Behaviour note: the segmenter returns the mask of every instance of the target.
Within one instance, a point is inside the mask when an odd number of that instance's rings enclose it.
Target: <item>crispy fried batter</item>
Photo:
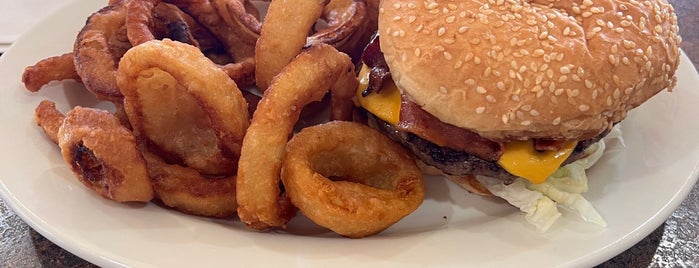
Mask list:
[[[70,79],[80,81],[80,77],[76,71],[73,59],[73,53],[69,52],[61,55],[47,58],[41,60],[34,65],[26,67],[22,76],[22,81],[27,89],[32,92],[35,92],[39,90],[45,85],[52,81],[58,81]]]
[[[280,181],[281,160],[284,148],[303,107],[311,102],[320,100],[330,87],[332,93],[347,96],[352,94],[357,85],[353,65],[348,56],[337,51],[332,46],[321,44],[312,47],[298,56],[276,77],[258,105],[243,143],[239,165],[237,187],[238,214],[241,220],[250,228],[262,230],[274,227],[284,227],[291,216],[292,208],[281,205],[288,204],[286,197],[281,196],[279,185]],[[343,114],[334,112],[335,116],[348,117]],[[351,103],[351,99],[346,99],[345,103]]]

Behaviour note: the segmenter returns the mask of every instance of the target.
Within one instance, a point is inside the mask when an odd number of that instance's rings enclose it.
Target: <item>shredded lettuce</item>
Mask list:
[[[519,178],[507,186],[498,179],[481,176],[477,176],[478,180],[494,195],[504,199],[509,203],[526,213],[525,217],[526,221],[535,226],[539,232],[546,232],[560,216],[557,206],[560,205],[578,213],[583,220],[604,227],[608,225],[600,214],[596,211],[592,204],[581,195],[588,191],[588,180],[585,171],[597,162],[602,155],[606,147],[606,141],[617,139],[623,144],[621,137],[621,130],[616,126],[606,137],[588,148],[585,153],[585,157],[560,168],[544,182],[539,184],[534,184],[524,179]]]
[[[521,211],[526,213],[525,219],[536,227],[539,232],[544,232],[550,228],[553,224],[561,215],[553,201],[539,192],[527,189],[527,184],[525,180],[519,179],[508,185],[503,184],[502,180],[490,177],[478,176],[477,179],[494,195],[502,198],[512,205],[520,209]]]

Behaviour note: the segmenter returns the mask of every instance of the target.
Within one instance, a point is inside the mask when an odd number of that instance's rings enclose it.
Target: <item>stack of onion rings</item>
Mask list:
[[[361,237],[379,232],[414,210],[425,195],[421,179],[390,142],[387,147],[355,138],[374,139],[374,134],[354,123],[331,123],[309,129],[287,145],[294,128],[306,126],[297,122],[305,106],[329,99],[331,120],[352,120],[355,107],[352,101],[357,84],[352,60],[346,53],[353,52],[365,34],[369,14],[366,0],[272,1],[262,23],[259,12],[249,0],[110,0],[109,5],[92,14],[76,38],[72,52],[43,60],[25,70],[23,81],[29,91],[37,91],[49,81],[71,79],[84,83],[86,88],[100,100],[110,101],[117,107],[113,114],[92,108],[75,107],[64,116],[51,101],[42,101],[35,111],[35,121],[61,150],[64,157],[80,182],[100,195],[120,202],[160,200],[165,206],[191,214],[212,217],[229,217],[236,213],[245,225],[253,229],[284,228],[298,208],[315,222],[344,236]],[[380,161],[373,166],[340,167],[311,159],[312,166],[302,167],[294,156],[337,154],[339,160],[351,165],[358,157],[342,146],[326,152],[297,150],[298,144],[305,144],[309,135],[328,137],[327,131],[343,131],[339,137],[350,144],[368,145],[365,157],[381,156],[407,166],[391,176],[368,176],[366,172],[384,175],[395,167]],[[337,179],[341,177],[348,182],[330,182],[332,188],[341,185],[330,199],[316,198],[297,186],[309,179],[298,175],[309,170]],[[347,192],[357,191],[355,197],[368,197],[355,203],[343,201],[345,214],[325,210],[326,219],[321,219],[313,211],[332,200],[348,200]],[[262,98],[239,89],[256,83],[261,84]],[[368,210],[366,205],[378,200],[385,204]],[[311,181],[313,187],[327,182]],[[362,209],[352,211],[352,203]]]

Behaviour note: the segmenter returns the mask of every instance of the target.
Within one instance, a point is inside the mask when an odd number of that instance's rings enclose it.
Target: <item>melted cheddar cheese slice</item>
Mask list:
[[[539,183],[543,182],[560,167],[560,166],[571,154],[577,143],[573,141],[565,143],[560,151],[547,151],[541,152],[534,150],[533,141],[514,141],[506,143],[503,154],[497,163],[510,173],[514,175],[528,180],[533,183]],[[400,93],[394,82],[388,79],[384,82],[381,89],[366,96],[362,96],[362,92],[368,88],[370,67],[363,64],[358,75],[359,84],[356,92],[359,105],[382,120],[394,125],[398,123],[400,118],[401,98]]]
[[[369,82],[369,75],[370,69],[367,65],[363,64],[358,76],[359,84],[356,92],[358,101],[361,106],[382,120],[394,125],[396,125],[399,121],[401,102],[401,98],[400,93],[394,82],[390,79],[386,79],[383,84],[381,89],[377,92],[373,92],[366,96],[362,96],[362,92],[368,88]]]
[[[526,141],[512,141],[505,144],[505,149],[502,156],[498,159],[498,164],[510,173],[516,176],[524,178],[535,184],[544,182],[549,176],[553,174],[570,155],[578,142],[572,141],[565,142],[560,151],[536,151],[532,140]]]

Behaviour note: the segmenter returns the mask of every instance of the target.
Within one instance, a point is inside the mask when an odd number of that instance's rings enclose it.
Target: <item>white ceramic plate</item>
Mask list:
[[[258,233],[247,230],[236,220],[213,220],[185,215],[153,205],[129,206],[102,199],[79,184],[60,157],[58,149],[32,121],[33,110],[40,100],[48,98],[57,102],[59,109],[65,112],[73,105],[96,105],[95,101],[88,97],[77,83],[54,83],[37,94],[27,93],[20,81],[23,68],[43,58],[70,50],[75,36],[89,14],[103,5],[105,1],[77,1],[45,20],[19,39],[0,60],[0,125],[3,129],[0,141],[0,190],[8,205],[31,226],[50,240],[81,257],[100,266],[112,267],[131,266],[137,267],[280,266],[329,267],[367,265],[371,267],[390,266],[517,266],[541,267],[564,266],[591,266],[610,258],[633,245],[659,226],[678,206],[696,182],[699,163],[699,129],[695,115],[699,106],[698,75],[684,55],[678,74],[679,82],[673,94],[663,93],[631,113],[623,125],[625,146],[616,143],[590,172],[590,191],[586,196],[606,219],[610,226],[602,228],[580,221],[574,214],[566,213],[546,234],[539,234],[524,221],[522,214],[501,201],[470,195],[441,179],[429,180],[427,197],[420,209],[380,235],[357,240],[342,238],[316,227],[300,217],[293,220],[289,232]]]
[[[3,9],[0,9],[0,53],[4,52],[15,40],[19,35],[30,28],[42,18],[54,12],[61,7],[65,5],[65,1],[30,0],[24,0],[20,1],[12,0],[0,0],[0,5]]]

